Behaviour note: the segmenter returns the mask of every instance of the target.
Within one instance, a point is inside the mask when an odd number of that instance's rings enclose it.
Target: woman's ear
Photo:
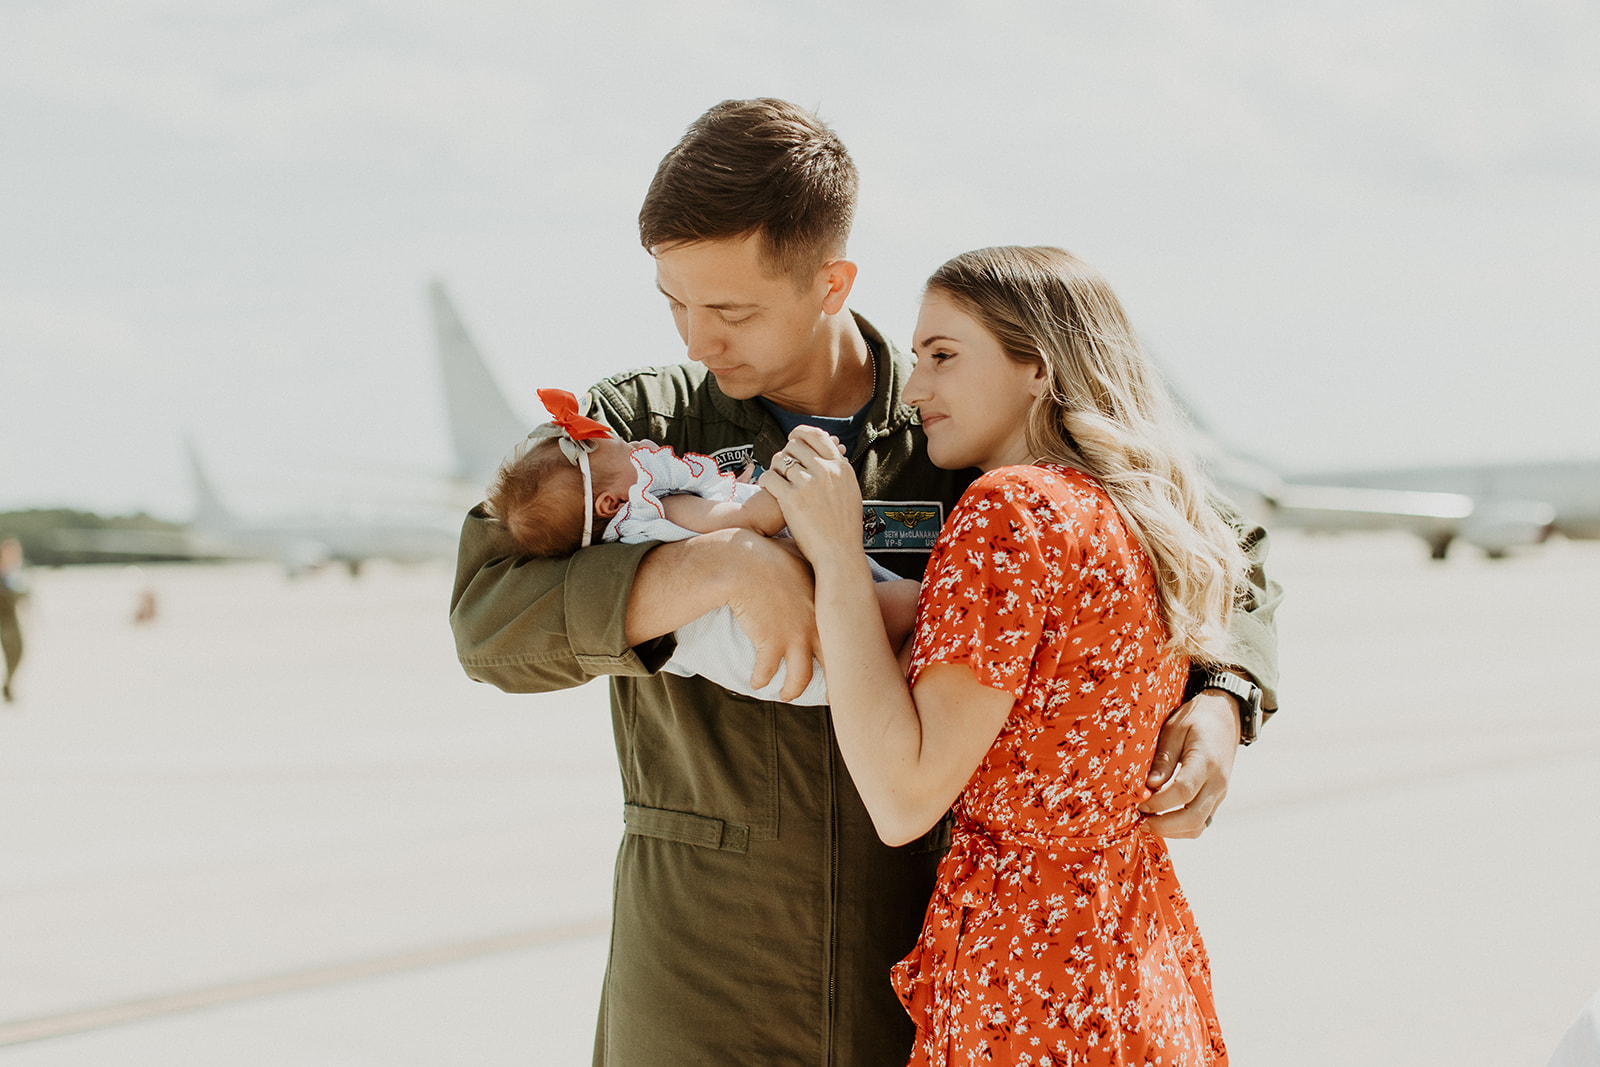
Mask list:
[[[1028,386],[1030,396],[1036,399],[1043,397],[1048,390],[1049,381],[1046,364],[1040,362],[1034,366],[1034,375],[1030,380]]]

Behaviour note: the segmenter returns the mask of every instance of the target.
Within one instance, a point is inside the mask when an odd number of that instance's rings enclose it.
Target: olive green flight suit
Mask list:
[[[840,758],[827,709],[761,701],[728,692],[701,678],[656,673],[673,649],[671,635],[632,648],[624,642],[624,617],[636,568],[652,544],[595,546],[562,560],[525,560],[479,507],[464,522],[451,615],[460,660],[469,676],[511,692],[546,692],[610,675],[614,733],[624,792],[623,837],[616,866],[611,947],[593,1061],[605,1067],[691,1064],[902,1065],[914,1032],[889,983],[889,970],[914,944],[948,832],[943,825],[912,845],[893,849],[881,843]],[[786,440],[762,404],[727,398],[699,365],[681,365],[621,374],[590,389],[583,408],[624,436],[714,456],[734,467],[746,453],[765,466]],[[910,524],[932,509],[927,528],[934,533],[975,472],[943,472],[929,463],[916,413],[898,399],[912,364],[858,317],[876,356],[877,393],[853,457],[866,500],[892,502],[877,509]],[[1260,612],[1240,622],[1247,668],[1265,688],[1275,681],[1274,596],[1260,575]],[[898,573],[920,578],[926,551],[873,553]],[[1264,531],[1252,533],[1257,560],[1265,555]]]

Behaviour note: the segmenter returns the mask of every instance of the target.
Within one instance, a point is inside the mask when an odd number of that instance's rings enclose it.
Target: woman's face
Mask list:
[[[1002,466],[1031,463],[1025,432],[1027,413],[1043,386],[1042,368],[1008,359],[998,339],[946,296],[934,290],[925,297],[914,333],[915,368],[905,387],[902,398],[919,409],[931,460],[945,470],[973,467],[986,471]]]

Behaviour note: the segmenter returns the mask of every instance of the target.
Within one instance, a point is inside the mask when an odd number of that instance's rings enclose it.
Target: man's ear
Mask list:
[[[837,314],[844,308],[858,271],[857,265],[850,260],[839,258],[825,262],[819,276],[819,283],[823,288],[823,297],[822,310],[829,315]]]
[[[595,511],[601,516],[607,519],[614,517],[626,501],[626,497],[622,497],[610,491],[602,491],[595,496]]]

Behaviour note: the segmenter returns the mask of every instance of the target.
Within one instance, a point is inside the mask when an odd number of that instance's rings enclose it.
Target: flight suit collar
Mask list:
[[[852,311],[856,324],[873,351],[877,386],[856,450],[858,455],[880,437],[901,431],[919,418],[917,411],[900,400],[903,387],[911,369],[911,362],[864,317]],[[713,375],[706,374],[705,385],[714,408],[733,423],[752,434],[759,455],[771,455],[783,447],[785,438],[778,424],[757,400],[736,400],[722,392]]]

